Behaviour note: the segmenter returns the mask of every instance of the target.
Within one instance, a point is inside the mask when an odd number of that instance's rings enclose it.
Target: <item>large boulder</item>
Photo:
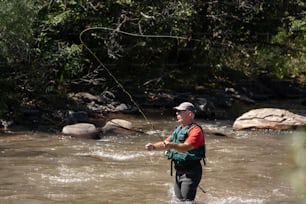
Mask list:
[[[79,138],[90,139],[99,139],[99,131],[95,126],[95,125],[88,123],[78,123],[71,125],[67,125],[63,127],[62,132],[65,135],[67,135]]]
[[[301,115],[295,114],[286,110],[282,109],[272,108],[262,108],[258,109],[255,109],[245,113],[236,119],[233,124],[233,130],[254,129],[252,128],[263,129],[267,129],[284,130],[299,126],[303,126],[306,125],[306,117]]]

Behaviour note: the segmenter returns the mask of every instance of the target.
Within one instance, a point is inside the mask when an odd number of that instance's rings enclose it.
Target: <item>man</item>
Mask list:
[[[199,185],[202,175],[202,167],[200,162],[205,156],[205,141],[204,134],[201,127],[194,123],[194,118],[196,110],[193,104],[188,102],[184,102],[179,105],[175,107],[177,120],[180,124],[172,134],[163,141],[152,144],[153,143],[148,143],[145,147],[148,151],[157,150],[161,150],[166,149],[167,151],[166,155],[171,161],[171,176],[172,174],[172,166],[173,162],[176,170],[176,173],[174,185],[174,191],[177,198],[181,201],[194,201],[196,194],[198,185]]]

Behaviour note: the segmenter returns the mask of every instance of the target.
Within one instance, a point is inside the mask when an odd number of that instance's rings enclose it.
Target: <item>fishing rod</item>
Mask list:
[[[204,188],[199,185],[198,184],[198,188],[204,193],[208,193],[207,192]]]

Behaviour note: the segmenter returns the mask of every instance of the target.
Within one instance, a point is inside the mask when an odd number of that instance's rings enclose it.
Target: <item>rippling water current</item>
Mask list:
[[[173,193],[172,178],[170,174],[170,163],[164,156],[164,152],[145,152],[144,145],[148,142],[160,141],[158,134],[165,138],[177,124],[174,117],[163,117],[163,119],[153,119],[154,130],[148,128],[148,135],[132,133],[121,135],[111,135],[105,136],[100,140],[85,140],[63,137],[59,134],[48,134],[39,132],[23,131],[8,132],[0,134],[0,204],[26,204],[57,203],[92,204],[103,203],[121,204],[126,203],[135,204],[176,203]],[[196,199],[197,203],[202,204],[277,203],[295,203],[295,198],[288,180],[288,171],[290,167],[287,138],[292,136],[290,131],[253,131],[231,132],[232,121],[220,121],[216,122],[196,120],[202,127],[219,130],[234,135],[235,139],[206,134],[208,163],[204,168],[202,181],[200,185],[207,193],[198,190]],[[139,118],[132,118],[132,122],[138,127],[144,122]]]

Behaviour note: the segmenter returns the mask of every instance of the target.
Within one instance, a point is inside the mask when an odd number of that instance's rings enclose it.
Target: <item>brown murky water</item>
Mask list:
[[[163,117],[151,121],[157,129],[148,131],[149,135],[134,134],[104,136],[101,140],[84,140],[60,137],[60,135],[26,131],[22,132],[8,132],[0,135],[0,204],[21,204],[62,203],[86,204],[110,203],[114,204],[131,203],[135,204],[176,203],[172,190],[172,178],[170,174],[170,162],[163,156],[164,152],[145,152],[144,145],[148,142],[160,141],[157,133],[165,137],[177,124],[174,117]],[[291,131],[246,131],[232,133],[238,138],[234,139],[210,135],[206,135],[208,164],[204,167],[203,178],[200,185],[206,192],[205,194],[199,189],[196,199],[197,203],[205,204],[274,203],[297,203],[288,180],[288,173],[290,169],[286,138],[291,137]],[[214,128],[227,132],[231,132],[231,121],[220,121],[216,122],[196,121],[204,128]],[[143,123],[143,119],[135,118],[131,120],[137,126]]]

